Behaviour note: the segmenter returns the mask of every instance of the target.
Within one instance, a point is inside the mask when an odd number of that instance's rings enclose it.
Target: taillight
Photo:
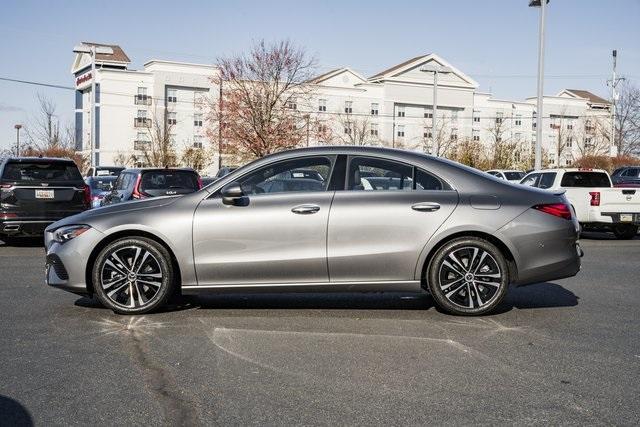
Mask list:
[[[533,205],[533,209],[555,216],[570,220],[572,219],[572,216],[570,208],[567,204],[561,203],[554,203],[552,204],[542,204],[534,206]]]
[[[146,197],[146,196],[140,189],[141,177],[141,173],[137,178],[134,187],[132,195],[132,198],[137,199],[142,199]]]
[[[0,214],[0,219],[4,219],[17,218],[18,216],[17,214],[13,213],[2,213],[4,214]]]
[[[202,179],[199,175],[197,180],[198,184],[198,189],[202,189],[203,185]]]
[[[85,185],[83,189],[83,202],[84,204],[87,208],[91,206],[91,198],[90,187],[87,185]]]
[[[590,205],[593,206],[600,206],[600,192],[589,192],[590,197],[591,195]]]

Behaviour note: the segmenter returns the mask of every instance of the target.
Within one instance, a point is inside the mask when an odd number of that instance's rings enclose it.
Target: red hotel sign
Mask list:
[[[92,76],[91,72],[90,72],[78,77],[76,80],[76,86],[79,86],[88,81],[91,80]]]

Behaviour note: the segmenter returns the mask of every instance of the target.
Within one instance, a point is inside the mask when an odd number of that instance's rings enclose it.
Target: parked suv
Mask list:
[[[111,192],[103,198],[102,206],[127,201],[151,197],[188,194],[199,190],[202,186],[200,178],[197,172],[192,169],[186,168],[138,168],[123,170],[118,177]]]
[[[640,184],[640,166],[635,166],[633,167],[624,167],[616,169],[611,176],[612,184]]]
[[[68,216],[84,211],[90,207],[89,191],[76,164],[70,159],[53,158],[9,157],[0,161],[0,239],[6,242],[18,236],[40,235],[49,224]]]
[[[87,173],[85,175],[86,177],[99,176],[99,177],[106,176],[117,176],[126,168],[121,166],[97,166],[88,169]]]

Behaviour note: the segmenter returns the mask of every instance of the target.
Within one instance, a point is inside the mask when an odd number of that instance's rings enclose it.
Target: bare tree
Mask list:
[[[157,109],[154,109],[154,114],[152,119],[144,119],[136,124],[146,131],[147,139],[144,141],[138,141],[139,146],[133,148],[138,148],[142,153],[145,165],[157,167],[170,167],[178,165],[178,156],[176,150],[176,144],[172,132],[174,128],[174,123],[168,121],[166,113],[159,113]]]
[[[311,97],[312,85],[307,84],[315,68],[315,60],[308,57],[304,50],[296,47],[287,41],[270,44],[260,40],[247,54],[219,59],[219,75],[212,78],[214,84],[222,86],[221,99],[211,105],[211,126],[208,130],[209,138],[218,142],[220,151],[241,159],[257,158],[281,150],[297,146],[307,139],[306,119],[298,110],[298,105],[304,105]]]
[[[592,116],[585,119],[582,133],[577,132],[577,151],[581,157],[608,156],[610,151],[611,142],[610,141],[610,119],[596,116]]]
[[[625,79],[619,91],[619,97],[616,103],[615,128],[615,140],[617,144],[619,155],[640,155],[640,89]]]
[[[183,149],[181,157],[181,164],[184,166],[190,167],[199,172],[209,165],[213,157],[213,153],[205,147],[197,147],[193,145],[188,145]]]
[[[57,108],[55,103],[41,94],[37,94],[38,104],[38,109],[34,118],[30,121],[29,125],[25,128],[27,139],[33,149],[47,149],[63,145],[59,118],[56,112]]]
[[[336,122],[339,129],[335,136],[339,143],[347,145],[356,145],[360,146],[369,145],[378,140],[378,134],[379,130],[371,127],[369,116],[350,114],[345,113],[336,115]]]
[[[443,114],[438,119],[436,123],[436,132],[433,131],[432,123],[432,119],[428,118],[423,121],[423,127],[422,150],[426,153],[441,157],[455,157],[455,151],[458,141],[458,136],[451,120]]]

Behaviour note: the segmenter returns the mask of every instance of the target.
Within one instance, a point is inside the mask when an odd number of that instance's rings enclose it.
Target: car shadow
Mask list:
[[[0,394],[0,425],[25,427],[34,425],[34,423],[30,413],[24,406],[15,400]]]
[[[589,240],[610,240],[615,241],[620,240],[615,237],[613,233],[607,232],[587,231],[583,231],[580,235],[580,239]],[[640,233],[633,238],[626,241],[633,240],[640,240]],[[624,241],[626,240],[622,240],[620,241]]]

